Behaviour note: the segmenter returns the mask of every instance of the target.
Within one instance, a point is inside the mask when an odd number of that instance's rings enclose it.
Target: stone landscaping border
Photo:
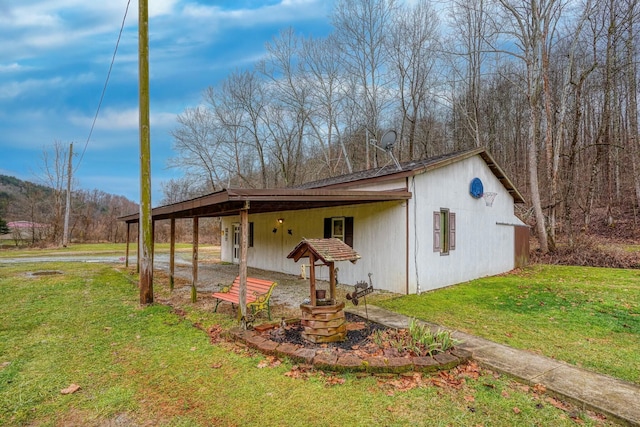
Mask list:
[[[451,369],[470,360],[473,355],[469,350],[454,348],[446,352],[437,354],[432,357],[395,357],[373,356],[362,358],[355,354],[347,351],[339,353],[330,348],[311,348],[289,343],[279,343],[269,339],[254,330],[243,330],[239,328],[234,328],[229,331],[230,338],[243,342],[248,346],[258,350],[265,354],[280,357],[286,357],[296,362],[312,365],[318,369],[339,372],[389,373],[398,374],[406,372],[432,372]]]

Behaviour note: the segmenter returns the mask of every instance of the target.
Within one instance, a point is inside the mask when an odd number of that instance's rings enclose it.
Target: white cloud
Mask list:
[[[96,77],[91,73],[82,73],[84,74],[73,75],[66,77],[56,76],[45,79],[31,79],[8,81],[0,85],[0,100],[15,98],[19,96],[31,93],[49,93],[57,89],[93,82]]]
[[[189,4],[183,8],[183,13],[185,17],[197,20],[202,20],[210,22],[213,28],[221,25],[225,27],[245,27],[282,22],[290,22],[293,20],[301,20],[326,16],[328,9],[329,2],[318,0],[284,0],[277,4],[262,6],[252,9],[246,8],[230,10],[225,10],[217,6],[207,6],[196,4]]]
[[[110,108],[101,110],[96,121],[95,130],[102,130],[119,131],[126,130],[137,130],[139,127],[139,108],[117,109]],[[153,132],[154,126],[162,128],[175,126],[176,120],[176,114],[167,112],[151,112],[150,117],[150,123]],[[70,117],[70,121],[73,125],[86,128],[88,132],[93,121],[93,116],[79,115],[75,114]]]
[[[115,42],[126,8],[127,0],[96,1],[78,0],[24,0],[11,5],[3,5],[4,10],[0,14],[0,39],[11,40],[11,43],[0,43],[0,57],[20,59],[34,57],[40,53],[57,48],[91,48],[90,40],[105,34],[113,35],[109,40],[110,44]],[[173,14],[178,0],[154,0],[149,2],[149,18]],[[132,1],[129,6],[126,23],[130,26],[137,26],[137,1]]]
[[[44,88],[49,88],[63,84],[63,79],[59,77],[54,77],[46,80],[30,79],[22,81],[10,81],[0,85],[0,100],[14,98],[28,92],[38,91]]]
[[[13,63],[5,65],[0,64],[0,73],[4,73],[19,72],[24,70],[26,68],[17,63],[18,62],[13,62]]]

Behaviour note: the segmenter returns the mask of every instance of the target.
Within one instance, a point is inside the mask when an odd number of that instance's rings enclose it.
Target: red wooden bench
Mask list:
[[[246,291],[246,304],[248,308],[250,307],[253,314],[261,310],[267,309],[268,317],[271,321],[270,310],[270,298],[273,288],[278,284],[272,281],[247,277]],[[214,311],[215,313],[220,302],[224,301],[231,302],[233,307],[239,303],[240,278],[238,275],[231,286],[226,286],[219,292],[212,293],[212,296],[217,299]]]

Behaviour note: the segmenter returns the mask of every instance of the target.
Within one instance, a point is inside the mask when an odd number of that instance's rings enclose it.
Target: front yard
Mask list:
[[[58,426],[63,425],[164,425],[179,426],[244,425],[327,426],[331,425],[448,426],[576,425],[608,425],[604,420],[546,395],[540,388],[526,386],[471,364],[445,374],[380,377],[325,373],[260,354],[240,345],[220,339],[210,331],[229,328],[235,324],[228,313],[216,313],[186,304],[178,308],[159,304],[140,308],[135,275],[130,271],[103,264],[70,263],[24,264],[0,264],[0,425]],[[616,352],[622,336],[638,349],[638,277],[622,272],[618,284],[602,294],[591,288],[596,272],[584,270],[590,284],[583,290],[571,278],[578,273],[560,271],[550,280],[535,286],[531,280],[538,275],[551,276],[550,271],[534,269],[519,273],[511,279],[521,286],[516,296],[491,281],[506,281],[510,276],[488,279],[460,287],[461,294],[451,295],[457,288],[416,296],[377,302],[401,311],[415,310],[420,317],[463,329],[472,325],[500,336],[500,327],[481,319],[504,311],[495,321],[502,326],[503,343],[526,345],[527,316],[537,314],[531,321],[551,324],[584,321],[575,314],[566,319],[558,315],[572,310],[572,303],[585,309],[587,320],[600,318],[607,306],[619,321],[607,347],[618,358],[638,359]],[[593,322],[588,327],[572,326],[568,338],[549,337],[549,345],[535,342],[534,350],[556,349],[556,343],[588,342],[592,346],[601,346],[608,322]],[[474,301],[468,288],[494,288],[491,301]],[[564,354],[581,361],[582,347],[565,346]],[[157,293],[166,293],[168,285],[158,274]],[[60,392],[74,383],[81,387],[77,392],[65,395]],[[453,306],[444,303],[457,300],[458,316],[446,315]],[[560,278],[575,285],[559,292]],[[637,371],[620,369],[621,375],[637,376]],[[556,307],[556,311],[543,313],[541,307]],[[604,272],[599,272],[608,283],[614,278]],[[628,301],[617,299],[628,292]],[[488,299],[481,292],[475,299]],[[621,319],[627,312],[629,321]]]

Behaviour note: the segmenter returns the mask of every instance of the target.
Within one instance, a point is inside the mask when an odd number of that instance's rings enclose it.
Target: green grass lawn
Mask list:
[[[486,278],[419,295],[414,295],[376,302],[381,306],[391,310],[473,334],[518,348],[526,349],[595,371],[640,384],[640,270],[633,270],[539,265],[511,274]]]
[[[578,415],[583,425],[607,425],[581,411],[559,409],[561,403],[507,378],[482,369],[477,377],[464,370],[451,372],[452,385],[436,386],[433,376],[383,378],[325,374],[313,371],[300,375],[288,361],[278,362],[233,343],[223,342],[211,343],[208,334],[192,325],[196,321],[205,328],[213,325],[232,326],[232,320],[226,315],[188,309],[186,318],[176,315],[170,307],[159,305],[140,308],[135,276],[105,264],[67,263],[0,265],[0,425],[20,426],[112,425],[223,426],[273,425],[284,426],[465,426],[488,425],[494,426],[537,425],[569,426],[577,423],[569,417]],[[74,394],[64,395],[59,391],[75,383],[82,388]],[[37,276],[28,273],[47,270],[63,273]]]

